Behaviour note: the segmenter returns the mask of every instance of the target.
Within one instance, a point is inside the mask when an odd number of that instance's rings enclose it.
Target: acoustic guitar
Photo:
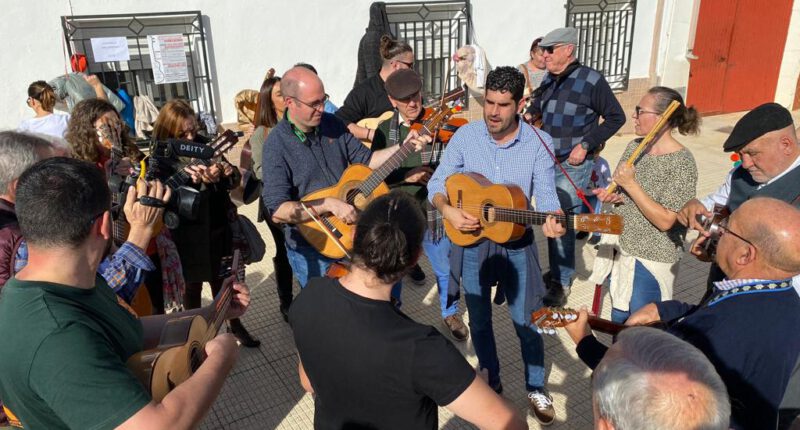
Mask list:
[[[149,392],[155,401],[160,402],[170,391],[193,375],[205,359],[205,345],[216,336],[225,319],[235,291],[232,286],[236,280],[240,262],[239,250],[235,250],[232,260],[230,275],[224,280],[221,288],[211,306],[211,312],[207,319],[200,315],[194,315],[174,318],[167,321],[162,331],[158,347],[136,353],[127,360],[127,366]]]
[[[532,313],[531,319],[531,323],[538,328],[539,332],[543,334],[555,334],[555,328],[561,328],[578,319],[578,312],[573,309],[567,308],[560,308],[544,307]],[[591,315],[589,315],[587,321],[589,325],[593,330],[612,335],[616,335],[621,331],[632,326],[617,323]],[[660,321],[655,321],[644,326],[665,329],[666,325]]]
[[[389,193],[389,188],[383,181],[392,172],[401,166],[403,162],[415,149],[415,145],[409,141],[400,145],[400,149],[374,171],[363,164],[352,164],[343,173],[337,184],[313,192],[302,198],[301,203],[331,197],[339,199],[353,206],[358,210],[362,210],[375,198]],[[325,213],[295,225],[305,240],[324,256],[335,259],[340,259],[346,256],[346,250],[352,249],[353,243],[352,227],[332,214]],[[443,102],[439,109],[426,120],[418,131],[419,135],[432,135],[454,112]]]
[[[445,219],[445,232],[452,242],[460,246],[468,246],[486,238],[498,243],[504,243],[518,239],[524,234],[527,225],[542,225],[548,216],[552,216],[568,230],[614,234],[620,234],[623,229],[623,220],[619,215],[609,214],[587,214],[567,215],[538,212],[528,209],[528,201],[523,191],[515,185],[502,185],[494,184],[478,173],[461,173],[452,175],[446,180],[445,187],[450,204],[478,218],[481,228],[472,232],[463,232],[455,228]]]

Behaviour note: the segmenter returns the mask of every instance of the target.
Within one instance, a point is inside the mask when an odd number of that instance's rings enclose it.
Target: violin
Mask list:
[[[328,268],[325,275],[328,278],[337,279],[341,278],[350,273],[350,262],[342,260],[342,261],[333,262]]]
[[[461,118],[451,118],[439,126],[438,132],[433,134],[437,141],[446,144],[448,143],[458,128],[468,123],[467,119]],[[419,133],[424,126],[424,123],[430,119],[435,114],[437,109],[431,108],[425,108],[424,113],[420,118],[412,123],[411,128]],[[456,112],[460,112],[460,108],[453,108]]]

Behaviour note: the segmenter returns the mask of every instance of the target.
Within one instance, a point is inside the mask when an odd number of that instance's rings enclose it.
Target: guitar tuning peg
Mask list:
[[[556,334],[556,330],[551,328],[550,330],[549,328],[548,334],[550,335],[554,335]]]
[[[560,319],[558,320],[562,319],[562,315],[560,313],[556,312],[554,312],[553,315],[554,319]]]
[[[536,329],[537,333],[541,335],[542,334],[544,334],[544,331],[540,328],[536,327],[538,328]]]

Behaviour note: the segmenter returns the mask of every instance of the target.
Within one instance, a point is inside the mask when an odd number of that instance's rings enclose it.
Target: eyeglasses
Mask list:
[[[742,236],[732,231],[728,226],[730,218],[725,218],[720,222],[718,227],[723,234],[728,234],[728,233],[750,245],[757,249],[755,244],[750,241]]]
[[[296,97],[290,96],[287,98],[291,98],[312,109],[313,110],[324,110],[325,104],[329,100],[330,96],[326,93],[322,99],[314,102],[308,103],[303,101]]]
[[[414,62],[406,62],[396,59],[392,61],[394,61],[402,64],[406,66],[407,68],[412,69],[414,65]]]
[[[637,118],[642,114],[650,114],[661,115],[661,113],[652,111],[648,111],[644,110],[639,106],[637,104],[634,109],[634,113]]]
[[[539,48],[541,48],[543,54],[545,52],[549,54],[553,54],[554,50],[562,46],[564,46],[564,44],[557,44],[559,45],[554,45],[543,47],[540,46]]]

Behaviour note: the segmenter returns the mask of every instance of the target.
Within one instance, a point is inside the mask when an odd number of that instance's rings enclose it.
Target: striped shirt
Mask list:
[[[499,146],[489,132],[485,122],[481,120],[472,122],[459,128],[448,144],[441,161],[428,183],[428,198],[432,201],[437,192],[446,196],[445,181],[452,174],[466,172],[479,173],[495,184],[512,184],[520,187],[529,200],[533,197],[538,211],[551,212],[559,210],[560,206],[556,191],[554,177],[554,163],[531,127],[520,120],[515,138]],[[547,133],[537,130],[544,142],[552,150],[552,139]]]

